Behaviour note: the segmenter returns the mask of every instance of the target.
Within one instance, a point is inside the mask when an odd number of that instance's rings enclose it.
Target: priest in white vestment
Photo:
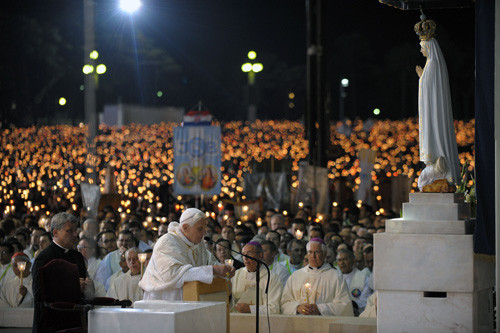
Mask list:
[[[110,287],[107,293],[107,296],[121,300],[129,299],[133,302],[138,301],[143,299],[143,292],[138,284],[141,278],[141,265],[137,255],[141,251],[137,248],[131,248],[124,253],[129,270],[115,279],[114,281],[110,283]]]
[[[258,263],[253,260],[243,256],[243,260],[245,267],[236,271],[235,275],[232,279],[232,303],[235,305],[231,312],[248,313],[256,314],[256,274]],[[259,277],[259,314],[266,314],[268,309],[270,314],[280,314],[280,302],[282,291],[282,285],[278,276],[271,272],[267,297],[265,291],[267,283],[268,275],[267,269],[261,265]],[[261,246],[258,242],[252,241],[244,246],[242,252],[244,254],[262,260],[263,256],[263,251]]]
[[[356,302],[354,312],[356,316],[363,312],[365,308],[367,298],[374,292],[370,289],[366,288],[369,278],[365,272],[361,271],[354,267],[355,261],[354,254],[348,250],[342,249],[337,252],[337,260],[338,268],[337,273],[340,279],[342,279],[346,284],[352,301]]]
[[[415,30],[420,37],[421,52],[427,59],[424,69],[419,66],[415,67],[419,78],[419,137],[420,159],[427,165],[419,177],[418,184],[420,190],[425,186],[439,179],[445,179],[456,184],[460,182],[460,168],[453,117],[448,74],[445,60],[438,43],[434,37],[435,27],[434,21],[424,19],[415,26]]]
[[[12,269],[15,275],[15,277],[4,282],[1,288],[0,295],[0,307],[21,307],[25,308],[34,306],[33,299],[31,268],[31,263],[28,255],[22,252],[18,252],[12,256]],[[25,266],[24,273],[20,271],[17,265],[20,262],[24,262]],[[22,287],[20,277],[23,273],[23,282]]]
[[[180,218],[180,223],[174,222],[169,223],[169,231],[159,239],[155,245],[151,259],[139,284],[144,291],[144,300],[182,300],[182,288],[185,282],[198,281],[210,284],[213,280],[214,275],[225,277],[233,277],[235,271],[233,266],[213,264],[217,262],[215,258],[208,250],[202,240],[206,233],[207,221],[206,215],[201,211],[195,208],[189,208],[184,211]]]
[[[284,288],[281,303],[281,309],[283,314],[290,315],[312,315],[335,316],[353,316],[353,310],[351,301],[346,284],[339,278],[335,270],[328,264],[324,262],[327,250],[323,240],[318,238],[313,238],[306,245],[309,264],[293,273],[288,280]]]

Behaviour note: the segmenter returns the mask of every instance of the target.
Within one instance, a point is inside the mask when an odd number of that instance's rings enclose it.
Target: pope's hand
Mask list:
[[[233,277],[235,273],[235,268],[231,266],[227,265],[214,265],[213,268],[213,273],[218,276],[223,277]]]
[[[238,303],[235,305],[235,309],[240,313],[251,313],[250,307],[248,303]]]

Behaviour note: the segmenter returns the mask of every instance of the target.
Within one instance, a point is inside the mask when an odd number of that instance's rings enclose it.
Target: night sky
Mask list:
[[[160,106],[169,105],[191,108],[200,100],[220,120],[243,120],[245,116],[244,89],[248,78],[240,69],[249,50],[255,50],[265,70],[258,74],[256,82],[259,93],[258,117],[264,119],[300,119],[305,110],[306,76],[306,17],[304,0],[143,0],[143,7],[131,18],[117,9],[117,0],[101,0],[96,2],[96,47],[109,71],[99,80],[98,108],[121,101],[125,103]],[[325,76],[333,116],[338,115],[339,81],[344,76],[350,80],[346,102],[346,116],[367,119],[376,106],[382,110],[381,118],[397,119],[416,116],[418,79],[414,69],[417,64],[423,66],[426,61],[419,52],[419,40],[413,30],[414,24],[419,21],[420,12],[399,10],[372,0],[326,1],[326,46]],[[21,1],[13,3],[1,2],[2,45],[6,46],[1,56],[0,114],[3,122],[22,126],[65,117],[75,122],[83,118],[83,93],[79,90],[84,78],[80,68],[83,64],[83,1],[63,0]],[[474,8],[459,9],[428,9],[425,14],[437,22],[437,37],[447,61],[451,85],[455,118],[468,119],[474,117]],[[295,92],[295,108],[289,109],[288,92]],[[68,104],[62,108],[56,102],[62,95],[68,99]],[[156,95],[158,89],[165,93],[160,99]],[[136,57],[133,34],[138,52]]]

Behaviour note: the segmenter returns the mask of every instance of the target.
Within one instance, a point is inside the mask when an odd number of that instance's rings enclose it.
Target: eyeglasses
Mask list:
[[[84,249],[90,248],[89,247],[81,245],[77,245],[77,249],[79,250]]]

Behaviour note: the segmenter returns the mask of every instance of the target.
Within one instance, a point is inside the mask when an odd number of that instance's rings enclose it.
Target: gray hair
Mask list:
[[[51,233],[53,234],[54,230],[61,230],[65,224],[69,222],[78,225],[78,219],[73,215],[64,211],[53,216],[50,223]]]
[[[354,254],[351,251],[343,249],[340,249],[339,251],[338,249],[337,256],[342,253],[344,253],[348,255],[350,259],[354,260],[355,258]]]
[[[142,252],[139,248],[135,247],[128,249],[124,254],[126,259],[128,257],[129,253],[134,252],[137,254]]]
[[[323,243],[316,241],[309,241],[306,245],[306,251],[309,251],[310,249],[310,248],[311,243],[316,243],[321,245],[321,249],[326,255],[327,251],[327,246]]]

